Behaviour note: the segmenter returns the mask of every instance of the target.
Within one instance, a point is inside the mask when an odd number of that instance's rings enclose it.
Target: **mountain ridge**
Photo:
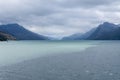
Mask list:
[[[120,25],[112,24],[114,23],[105,22],[102,24],[98,25],[98,27],[94,28],[83,34],[78,37],[76,35],[76,38],[74,38],[70,36],[68,36],[69,39],[74,40],[120,40]],[[64,41],[64,38],[63,39]]]
[[[47,37],[43,36],[44,35],[40,35],[38,34],[33,32],[26,29],[22,26],[18,24],[15,23],[13,24],[0,25],[0,31],[3,32],[4,32],[13,36],[18,40],[47,40]]]
[[[112,23],[111,23],[106,22],[102,24],[97,27],[96,31],[91,34],[87,39],[94,40],[120,40],[120,26],[116,25]]]

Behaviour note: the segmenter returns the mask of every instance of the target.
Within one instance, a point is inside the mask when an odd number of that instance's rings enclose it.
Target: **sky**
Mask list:
[[[120,23],[120,0],[0,0],[0,24],[17,23],[24,26],[26,28],[30,30],[40,34],[45,35],[52,37],[61,38],[61,37],[70,35],[76,33],[84,33],[92,28],[96,27],[100,24],[107,21],[109,22],[116,23]]]

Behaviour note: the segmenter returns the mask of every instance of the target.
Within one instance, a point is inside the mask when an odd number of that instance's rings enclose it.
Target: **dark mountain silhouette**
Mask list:
[[[47,37],[37,34],[26,29],[18,24],[8,24],[6,25],[0,25],[0,31],[3,32],[4,32],[13,36],[18,40],[46,40],[47,38]]]
[[[120,25],[116,25],[112,23],[106,22],[104,22],[104,23],[100,25],[96,28],[94,28],[84,34],[82,34],[82,35],[78,33],[79,34],[75,34],[71,36],[65,37],[64,36],[63,40],[120,40]]]
[[[3,32],[0,32],[0,41],[4,41],[11,40],[16,40],[16,38],[11,35],[7,34]]]
[[[86,39],[95,40],[120,40],[120,26],[118,25],[113,24],[113,23],[106,22],[102,24],[97,27],[97,29]]]

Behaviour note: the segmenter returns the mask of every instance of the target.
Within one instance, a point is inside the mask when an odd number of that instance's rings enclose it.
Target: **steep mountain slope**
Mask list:
[[[79,37],[76,38],[76,40],[84,40],[88,38],[96,29],[97,28],[94,28],[92,29],[87,32],[83,34]]]
[[[97,29],[86,39],[95,40],[120,40],[120,26],[118,25],[116,25],[112,23],[111,23],[106,22],[102,24],[97,27]]]
[[[96,29],[97,28],[94,28],[89,31],[83,34],[79,33],[77,33],[67,37],[64,37],[63,40],[83,40],[89,37]]]
[[[112,23],[107,22],[103,22],[105,23],[101,24],[96,28],[94,28],[84,34],[76,33],[78,34],[73,34],[72,36],[64,37],[63,40],[120,40],[120,25],[116,25]]]
[[[45,40],[48,38],[46,37],[32,32],[17,24],[8,24],[6,25],[0,25],[0,31],[3,32],[4,32],[13,36],[18,40]]]

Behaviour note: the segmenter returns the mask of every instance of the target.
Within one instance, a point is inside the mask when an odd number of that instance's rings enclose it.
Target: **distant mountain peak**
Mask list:
[[[17,23],[12,23],[10,24],[6,24],[9,25],[20,25]]]
[[[2,26],[9,26],[9,27],[14,27],[15,28],[19,27],[19,28],[25,28],[22,26],[16,23],[6,24],[5,25],[2,25]],[[1,25],[0,26],[1,26]]]
[[[12,23],[10,24],[3,24],[3,26],[9,26],[7,25],[12,26],[20,26],[20,25],[16,23]]]
[[[109,22],[104,22],[103,25],[105,25],[114,24]]]
[[[77,37],[76,34],[71,36],[67,37],[67,40],[83,40],[81,39],[88,40],[120,40],[120,24],[118,25],[108,22],[105,22],[101,24],[97,27],[92,29],[84,34],[80,35],[82,34],[77,34]],[[66,37],[65,38],[66,40]],[[63,39],[64,41],[64,38]]]
[[[103,22],[105,23],[99,25],[98,28],[100,30],[111,30],[118,27],[118,25],[111,23],[107,22]]]
[[[99,26],[103,26],[106,27],[117,26],[115,24],[108,22],[104,22],[104,23]]]
[[[89,39],[102,40],[116,40],[120,39],[120,34],[119,36],[120,32],[120,26],[117,25],[112,23],[106,22],[102,23],[104,24],[99,25],[95,32],[87,38]]]
[[[0,31],[3,32],[4,32],[13,36],[18,40],[47,40],[47,37],[42,35],[40,35],[36,33],[32,32],[28,30],[22,26],[18,24],[14,23],[12,24],[0,25]]]

